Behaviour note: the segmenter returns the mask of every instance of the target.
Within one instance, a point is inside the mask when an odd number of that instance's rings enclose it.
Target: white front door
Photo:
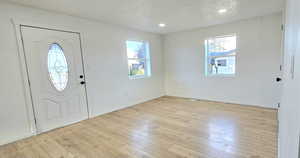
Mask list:
[[[25,26],[21,26],[21,31],[29,79],[34,112],[36,120],[36,124],[38,133],[44,132],[53,129],[77,122],[88,118],[87,98],[86,97],[84,73],[80,42],[80,37],[78,33],[67,32],[36,28]]]

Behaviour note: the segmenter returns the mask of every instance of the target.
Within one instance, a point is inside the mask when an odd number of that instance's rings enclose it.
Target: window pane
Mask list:
[[[236,45],[236,36],[229,36],[227,37],[223,37],[211,39],[208,40],[208,50],[209,56],[218,56],[231,55],[235,55]]]
[[[147,42],[133,41],[126,41],[127,51],[128,62],[129,76],[131,78],[138,77],[138,78],[142,77],[146,77],[151,75],[150,62],[149,48],[149,44]]]
[[[226,57],[222,57],[216,58],[214,59],[216,63],[216,66],[211,67],[213,68],[212,70],[212,74],[234,74],[235,72],[235,56],[230,56]]]
[[[137,60],[128,60],[129,76],[141,76],[145,75],[145,63],[146,65],[145,61]]]
[[[206,65],[207,71],[206,69],[207,75],[224,74],[235,74],[236,50],[236,36],[227,36],[225,37],[220,37],[212,38],[208,40],[205,41],[206,53],[207,58],[206,59],[207,67]]]
[[[127,54],[128,58],[145,59],[147,54],[147,44],[143,42],[133,41],[127,41]]]

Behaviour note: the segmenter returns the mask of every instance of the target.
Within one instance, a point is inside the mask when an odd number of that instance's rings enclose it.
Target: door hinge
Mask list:
[[[284,31],[284,24],[281,25],[281,30]]]
[[[299,135],[299,139],[298,148],[299,148],[298,151],[299,149],[298,154],[298,158],[300,158],[300,133]]]
[[[299,133],[299,137],[298,150],[299,150],[298,153],[298,158],[300,158],[300,135]]]
[[[279,109],[281,105],[281,104],[282,103],[278,103],[277,105]]]
[[[29,79],[28,80],[29,87],[31,87],[31,83]]]
[[[283,66],[281,64],[279,68],[280,70],[281,72],[283,70]]]

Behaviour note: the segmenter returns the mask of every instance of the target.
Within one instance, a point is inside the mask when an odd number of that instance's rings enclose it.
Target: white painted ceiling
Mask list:
[[[6,0],[8,1],[24,5],[48,10],[85,18],[116,24],[149,32],[164,33],[174,32],[224,23],[242,19],[265,15],[282,11],[284,4],[284,0]],[[218,10],[224,8],[228,10],[228,12],[222,15],[218,13]],[[168,27],[162,28],[158,27],[158,23],[166,23]]]

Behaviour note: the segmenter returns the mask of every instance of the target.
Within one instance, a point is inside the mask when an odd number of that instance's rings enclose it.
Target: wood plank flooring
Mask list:
[[[0,158],[277,158],[277,112],[276,110],[205,101],[194,101],[186,99],[170,97],[163,97],[122,110],[114,112],[62,128],[58,129],[36,136],[0,147]]]

